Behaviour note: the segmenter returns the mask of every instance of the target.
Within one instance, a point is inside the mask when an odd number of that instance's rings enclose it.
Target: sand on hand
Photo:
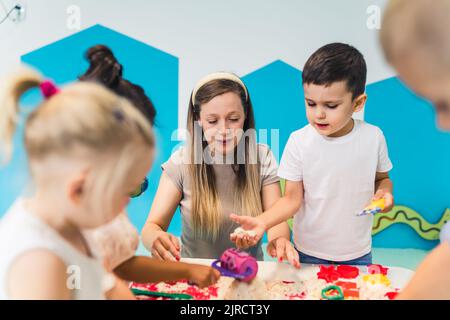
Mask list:
[[[252,238],[256,236],[256,232],[252,230],[246,230],[241,227],[239,227],[234,230],[234,232],[230,235],[235,236],[241,236],[239,235],[250,237],[248,238]]]

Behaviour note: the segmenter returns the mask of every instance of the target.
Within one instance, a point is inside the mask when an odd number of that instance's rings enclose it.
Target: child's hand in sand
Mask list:
[[[208,266],[195,264],[190,264],[188,268],[188,280],[194,283],[201,288],[203,288],[215,284],[219,280],[220,276],[220,272],[213,268]]]
[[[230,236],[230,240],[234,242],[239,249],[245,249],[249,247],[255,246],[258,242],[263,236],[266,228],[263,222],[257,218],[253,217],[245,216],[239,216],[234,214],[230,214],[230,219],[237,223],[241,225],[241,228],[237,228]]]
[[[298,254],[293,245],[289,240],[283,237],[279,237],[271,241],[270,241],[267,247],[267,252],[271,257],[276,258],[280,262],[287,259],[289,263],[296,268],[300,268],[299,254]]]

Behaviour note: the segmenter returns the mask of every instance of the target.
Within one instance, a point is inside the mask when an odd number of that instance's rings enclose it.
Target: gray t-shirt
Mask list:
[[[236,179],[237,178],[231,164],[213,164],[214,171],[216,179],[216,187],[222,211],[221,213],[224,217],[218,236],[216,240],[198,238],[195,236],[191,216],[192,189],[187,164],[181,160],[186,154],[186,148],[182,147],[174,153],[168,161],[161,166],[164,171],[182,193],[182,198],[179,205],[182,218],[182,230],[181,241],[182,245],[181,256],[188,258],[200,258],[219,259],[223,252],[227,249],[236,247],[230,239],[230,235],[239,225],[229,219],[228,217],[230,213],[240,214],[235,209],[233,201]],[[258,146],[258,154],[260,161],[261,187],[271,184],[280,182],[277,173],[277,162],[268,146],[260,144]],[[246,251],[248,252],[259,260],[263,260],[263,254],[260,241],[257,245]]]

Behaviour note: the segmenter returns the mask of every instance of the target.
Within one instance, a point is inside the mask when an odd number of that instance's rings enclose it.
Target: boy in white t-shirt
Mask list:
[[[256,236],[243,235],[247,245],[252,245],[263,235],[264,231],[294,215],[293,229],[295,245],[302,263],[329,264],[333,263],[363,265],[372,263],[371,244],[372,215],[360,216],[356,215],[373,200],[385,198],[385,212],[391,211],[393,205],[392,184],[388,174],[392,167],[383,133],[379,128],[352,118],[353,113],[362,110],[367,98],[365,93],[366,65],[362,54],[351,46],[339,43],[332,43],[319,48],[306,62],[302,75],[308,125],[292,133],[285,148],[277,175],[286,180],[285,195],[272,207],[257,218],[232,215],[231,218],[242,225],[244,229],[255,231]],[[232,235],[232,240],[236,241],[236,236]]]

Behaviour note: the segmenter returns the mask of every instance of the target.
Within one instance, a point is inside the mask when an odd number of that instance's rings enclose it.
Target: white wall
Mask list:
[[[345,42],[354,45],[365,55],[368,66],[368,84],[393,76],[393,72],[385,63],[378,44],[378,30],[367,28],[367,21],[372,15],[366,12],[369,6],[374,5],[383,9],[387,0],[280,0],[194,0],[190,1],[176,0],[125,0],[0,0],[0,10],[14,6],[18,2],[24,3],[27,11],[25,20],[17,23],[10,20],[0,25],[0,76],[17,65],[21,55],[79,31],[68,28],[68,22],[72,17],[66,10],[73,4],[81,9],[81,30],[96,24],[102,24],[179,57],[180,66],[179,83],[180,127],[184,127],[186,110],[185,106],[193,86],[198,79],[209,72],[220,70],[229,70],[244,75],[277,59],[281,59],[301,70],[308,56],[321,45],[335,41]]]

